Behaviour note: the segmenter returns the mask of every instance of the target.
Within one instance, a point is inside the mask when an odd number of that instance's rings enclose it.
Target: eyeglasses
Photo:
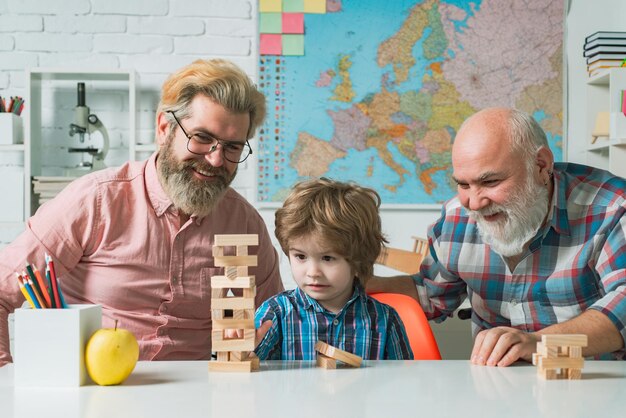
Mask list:
[[[244,144],[244,142],[222,140],[205,133],[188,134],[183,127],[173,111],[167,111],[172,115],[184,134],[188,138],[187,147],[188,151],[197,155],[205,155],[210,154],[216,150],[219,144],[221,146],[223,155],[226,160],[233,163],[240,163],[246,160],[252,154],[252,150],[247,139]]]

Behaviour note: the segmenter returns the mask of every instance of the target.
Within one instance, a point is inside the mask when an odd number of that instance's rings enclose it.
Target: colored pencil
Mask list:
[[[35,306],[36,309],[41,309],[41,307],[39,304],[34,292],[29,283],[27,278],[23,276],[26,276],[26,273],[22,274],[23,284],[31,298],[32,301]]]
[[[24,285],[22,282],[22,279],[20,275],[16,272],[18,283],[20,290],[24,296],[26,301],[30,304],[31,308],[34,309],[36,308],[34,303]]]
[[[51,308],[60,308],[60,307],[56,305],[55,299],[53,293],[53,287],[52,285],[50,272],[47,266],[46,267],[46,277],[48,284],[49,298],[50,296],[51,302]]]
[[[42,295],[46,304],[46,307],[49,308],[52,306],[48,290],[40,271],[37,269],[35,265],[32,265],[32,269]]]
[[[51,257],[47,254],[45,254],[46,263],[50,272],[50,276],[52,285],[53,292],[55,303],[58,308],[62,308],[63,306],[60,299],[59,292],[59,288],[56,275]]]
[[[39,286],[36,278],[31,264],[28,261],[26,264],[26,272],[29,274],[24,273],[24,277],[29,279],[29,283],[32,287],[35,294],[42,307],[46,307],[44,301],[42,297],[43,293]]]
[[[37,288],[32,279],[28,277],[27,280],[28,284],[31,288],[38,303],[41,309],[45,309],[46,307],[45,302],[43,298],[37,289]]]

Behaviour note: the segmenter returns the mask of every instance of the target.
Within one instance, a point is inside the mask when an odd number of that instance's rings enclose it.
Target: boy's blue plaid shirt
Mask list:
[[[431,254],[425,259],[420,272],[414,276],[422,305],[429,319],[450,316],[466,297],[470,299],[473,311],[472,319],[474,335],[480,330],[500,326],[507,326],[530,332],[576,317],[589,308],[605,313],[626,340],[626,180],[612,175],[605,171],[575,164],[557,163],[554,168],[554,191],[547,224],[540,229],[512,273],[503,258],[482,242],[475,223],[456,198],[447,203],[440,218],[429,232]],[[604,358],[624,358],[624,350],[601,357]]]
[[[335,347],[357,355],[367,360],[390,359],[414,359],[404,327],[395,310],[367,296],[362,287],[357,285],[350,299],[342,310],[336,314],[330,312],[298,288],[281,293],[264,302],[257,310],[255,317],[255,324],[257,328],[265,321],[272,320],[273,325],[255,351],[260,359],[281,360],[314,360],[316,356],[314,346],[317,341],[321,340]]]

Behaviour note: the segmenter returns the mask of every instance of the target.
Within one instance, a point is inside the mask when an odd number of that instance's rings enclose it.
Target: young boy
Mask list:
[[[314,360],[316,356],[314,345],[319,340],[368,360],[385,359],[414,359],[402,322],[394,309],[367,296],[364,290],[365,282],[373,273],[373,266],[382,246],[386,241],[382,234],[379,213],[380,197],[374,190],[356,185],[322,178],[297,184],[276,214],[275,234],[284,252],[289,258],[292,273],[298,288],[283,292],[265,301],[256,311],[255,323],[258,328],[267,321],[272,321],[271,326],[255,350],[260,359],[301,360]]]

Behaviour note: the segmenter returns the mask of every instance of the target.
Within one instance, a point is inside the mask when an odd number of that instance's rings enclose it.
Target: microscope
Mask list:
[[[80,144],[84,143],[86,133],[91,139],[91,134],[99,131],[103,139],[102,150],[92,146],[68,148],[70,153],[86,153],[92,156],[92,162],[82,160],[77,167],[66,169],[66,176],[79,176],[88,172],[105,168],[104,160],[109,150],[109,140],[108,133],[101,121],[95,114],[90,114],[90,109],[85,103],[85,83],[79,82],[77,85],[77,105],[75,109],[75,114],[74,123],[70,124],[69,136],[72,137],[78,133]]]

